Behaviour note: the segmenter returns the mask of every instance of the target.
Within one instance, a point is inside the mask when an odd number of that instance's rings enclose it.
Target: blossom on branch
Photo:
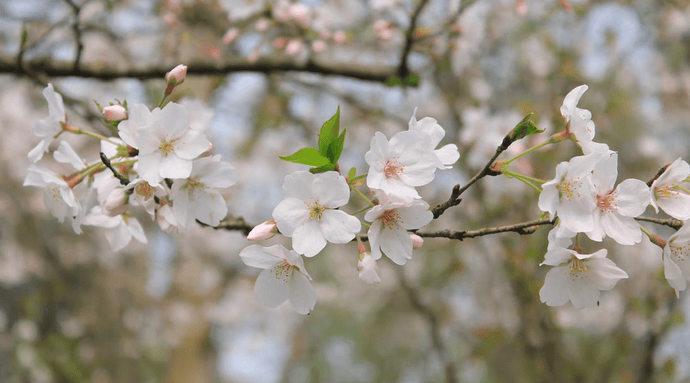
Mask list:
[[[687,282],[690,278],[690,224],[684,224],[679,230],[670,237],[663,250],[663,254],[664,274],[669,283],[675,290],[677,297],[680,291],[684,291],[687,286]]]
[[[546,274],[544,285],[540,291],[540,301],[550,306],[561,306],[570,300],[577,309],[597,306],[599,302],[600,292],[612,289],[620,279],[628,278],[627,273],[616,266],[614,262],[606,258],[607,250],[602,249],[592,254],[581,254],[575,251],[561,247],[556,247],[545,254],[545,260],[540,265],[556,266]]]
[[[658,214],[660,208],[669,215],[679,220],[685,220],[690,219],[690,192],[679,184],[689,181],[690,173],[690,165],[685,161],[680,158],[678,158],[667,168],[661,176],[653,182],[651,187],[652,193],[651,203]]]
[[[101,206],[94,206],[84,220],[84,225],[103,227],[105,230],[105,235],[108,242],[114,252],[118,252],[130,243],[132,238],[136,239],[140,242],[146,244],[147,240],[142,227],[138,220],[130,214],[126,213],[115,216],[110,216],[103,214]]]
[[[584,93],[588,88],[588,85],[582,85],[575,88],[567,94],[560,109],[562,115],[566,121],[566,129],[570,131],[575,138],[575,140],[581,147],[585,155],[595,151],[607,152],[609,149],[608,145],[601,143],[597,143],[592,141],[595,135],[595,123],[591,120],[592,115],[589,110],[577,108],[577,104]]]
[[[416,112],[417,108],[416,107],[409,122],[409,130],[421,132],[429,136],[430,149],[434,152],[435,158],[435,164],[438,169],[448,169],[452,168],[451,164],[455,163],[460,157],[457,146],[454,144],[448,144],[439,149],[435,149],[445,135],[445,130],[438,124],[436,119],[430,117],[426,117],[418,121],[416,119]]]
[[[295,311],[301,314],[307,314],[315,307],[316,295],[313,287],[310,282],[311,278],[305,268],[302,258],[293,250],[288,250],[281,245],[275,245],[268,247],[264,247],[257,245],[251,245],[242,250],[239,255],[244,263],[249,266],[264,269],[259,275],[255,283],[254,292],[257,300],[268,307],[276,307],[288,300]]]
[[[371,189],[381,189],[388,195],[396,195],[403,199],[410,201],[420,197],[415,188],[430,183],[434,178],[438,158],[433,150],[430,136],[417,130],[410,130],[397,133],[389,142],[382,132],[376,132],[371,141],[370,149],[365,155],[365,159],[370,167],[367,178],[367,186]]]
[[[285,177],[282,188],[284,199],[274,208],[272,215],[281,233],[288,237],[292,237],[293,247],[298,253],[312,258],[326,246],[327,241],[332,243],[341,244],[351,241],[360,230],[361,226],[359,219],[340,210],[335,209],[346,204],[349,200],[350,190],[344,177],[333,171],[313,175],[307,171],[297,171]]]
[[[42,92],[48,104],[49,112],[49,116],[38,121],[33,128],[33,134],[41,139],[38,145],[29,152],[28,157],[31,162],[35,163],[41,159],[44,153],[48,151],[49,146],[55,137],[64,130],[64,125],[66,122],[66,113],[61,95],[55,92],[54,87],[50,83]]]

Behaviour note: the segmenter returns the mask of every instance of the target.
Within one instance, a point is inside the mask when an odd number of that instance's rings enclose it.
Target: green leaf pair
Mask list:
[[[327,121],[322,126],[319,136],[319,149],[309,147],[303,148],[291,155],[287,156],[280,156],[281,159],[290,162],[313,166],[309,170],[313,173],[320,173],[336,169],[338,161],[343,149],[345,134],[345,128],[340,134],[340,116],[338,107],[336,113]]]

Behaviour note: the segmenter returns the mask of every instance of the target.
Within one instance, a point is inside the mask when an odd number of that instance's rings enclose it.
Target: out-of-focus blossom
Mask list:
[[[339,45],[344,43],[346,41],[347,37],[344,31],[340,30],[338,30],[333,34],[333,38],[335,45]]]
[[[293,39],[288,42],[285,51],[287,55],[294,55],[296,54],[302,49],[303,45],[302,41],[298,39]]]
[[[325,50],[327,46],[326,45],[325,41],[319,39],[319,40],[314,41],[312,44],[312,50],[315,52],[321,52]]]
[[[234,41],[239,34],[239,29],[235,27],[231,27],[233,28],[228,29],[222,39],[222,43],[225,45],[228,45]]]
[[[361,253],[357,264],[357,268],[359,272],[358,277],[364,282],[370,285],[380,284],[381,280],[378,274],[378,267],[376,262],[369,253]]]
[[[103,112],[104,118],[108,121],[119,121],[123,120],[127,118],[127,112],[125,108],[121,105],[111,105],[103,108]]]
[[[47,87],[42,92],[48,104],[49,112],[49,116],[38,121],[33,128],[33,134],[41,139],[38,145],[29,152],[28,157],[31,162],[35,163],[41,159],[43,155],[48,149],[55,136],[62,132],[64,128],[63,124],[66,124],[66,113],[61,95],[55,92],[53,86],[49,83]]]

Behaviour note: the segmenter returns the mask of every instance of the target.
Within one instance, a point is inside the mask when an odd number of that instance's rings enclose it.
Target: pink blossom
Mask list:
[[[127,118],[127,112],[125,108],[121,105],[111,105],[103,108],[103,112],[104,118],[108,121],[119,121],[123,120]]]
[[[296,54],[302,49],[303,45],[301,40],[293,39],[291,40],[290,40],[286,47],[285,51],[287,55],[294,55]]]
[[[247,236],[247,239],[251,241],[263,240],[271,238],[276,234],[277,230],[277,226],[275,221],[270,220],[262,223],[254,227]]]
[[[233,42],[239,34],[239,32],[238,28],[233,27],[233,28],[228,29],[222,39],[222,44],[227,45]]]
[[[171,85],[175,86],[179,85],[183,83],[185,79],[187,70],[187,66],[180,64],[167,73],[165,78],[167,83]]]
[[[341,30],[339,30],[334,33],[333,38],[335,45],[339,45],[345,42],[347,38],[345,32]]]
[[[259,32],[263,32],[267,30],[269,28],[270,24],[268,20],[264,19],[261,19],[257,21],[254,26],[255,31]]]
[[[312,50],[315,52],[320,52],[325,50],[326,48],[326,43],[322,40],[317,40],[312,43]]]

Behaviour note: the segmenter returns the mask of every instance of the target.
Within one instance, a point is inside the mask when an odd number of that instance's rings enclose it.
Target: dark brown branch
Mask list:
[[[123,186],[127,186],[130,182],[128,178],[118,172],[112,167],[111,163],[107,157],[102,151],[100,154],[100,158],[103,163],[108,169],[112,171],[113,175],[118,179]]]
[[[415,37],[415,33],[417,21],[423,9],[429,1],[427,0],[421,0],[417,7],[412,14],[410,20],[410,24],[406,36],[405,44],[402,52],[401,57],[397,71],[397,76],[401,79],[405,79],[410,75],[409,69],[407,64],[407,60],[412,48],[414,41]]]
[[[650,187],[652,186],[653,182],[659,178],[666,170],[670,165],[671,164],[666,164],[658,170],[655,176],[647,182],[647,186]]]
[[[515,232],[522,235],[526,235],[534,233],[540,225],[555,224],[553,219],[544,218],[531,221],[519,223],[512,225],[486,228],[475,230],[445,230],[430,232],[417,232],[415,233],[421,237],[430,237],[434,238],[441,237],[462,240],[466,238],[471,238],[500,233],[509,232]]]
[[[264,58],[254,62],[241,58],[228,58],[224,64],[194,63],[188,63],[187,75],[222,76],[232,73],[243,72],[274,73],[295,71],[346,77],[367,81],[382,83],[387,83],[396,72],[396,68],[384,65],[374,66],[363,66],[351,63],[344,63],[298,62],[285,58]],[[76,70],[73,63],[38,59],[24,62],[23,68],[34,73],[40,73],[49,77],[78,77],[109,81],[124,78],[130,78],[142,80],[155,79],[164,79],[165,75],[175,64],[167,65],[163,67],[153,67],[141,69],[129,68],[124,69],[106,66],[81,66]],[[0,57],[0,73],[23,73],[22,68],[17,65],[16,58]]]
[[[241,231],[246,237],[255,225],[251,225],[246,223],[242,217],[229,217],[225,220],[221,221],[217,227],[214,227],[214,229],[219,229]],[[200,224],[204,226],[209,226],[202,223],[198,221],[196,221]]]
[[[452,357],[446,348],[442,341],[442,337],[437,317],[433,310],[421,301],[416,290],[411,287],[405,279],[402,268],[396,268],[400,283],[408,298],[411,304],[427,322],[429,326],[429,331],[432,342],[432,346],[438,355],[444,368],[446,378],[445,381],[449,383],[457,382],[457,368]]]

